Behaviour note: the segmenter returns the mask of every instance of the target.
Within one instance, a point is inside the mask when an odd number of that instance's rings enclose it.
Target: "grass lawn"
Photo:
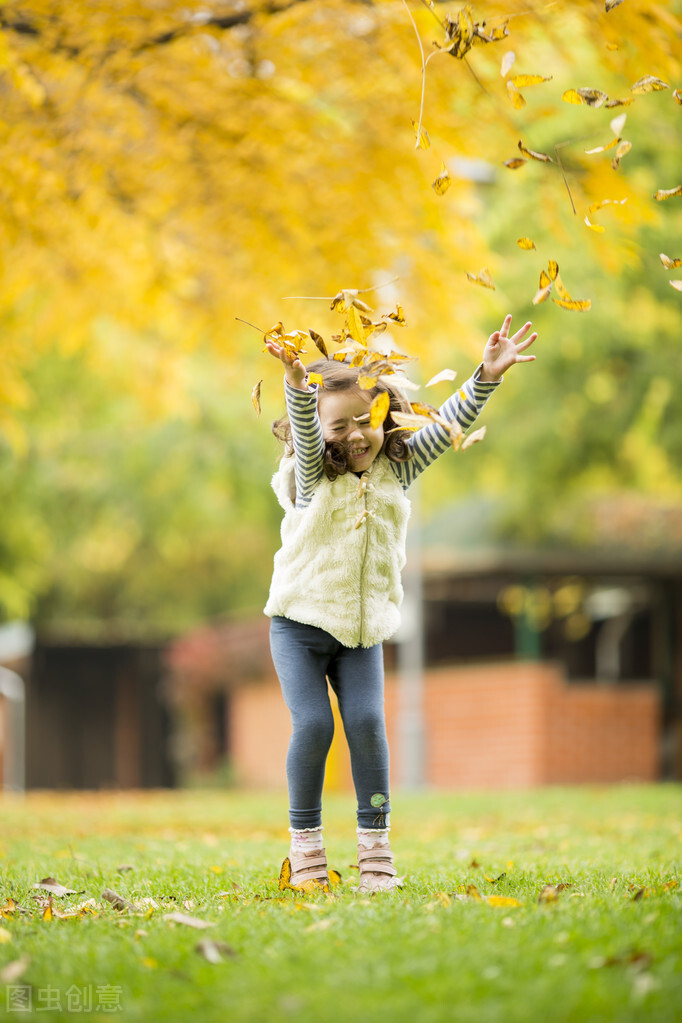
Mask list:
[[[353,800],[339,795],[325,797],[326,846],[330,865],[339,869],[344,882],[330,894],[303,895],[278,889],[278,870],[288,848],[285,794],[197,792],[110,794],[32,794],[24,800],[0,799],[0,1015],[10,1021],[31,1015],[43,1020],[72,1019],[75,1014],[159,1023],[193,1018],[204,1023],[277,1023],[294,1019],[322,1023],[356,1020],[428,1023],[666,1021],[682,1020],[682,888],[680,876],[682,790],[677,786],[545,790],[495,794],[393,793],[392,842],[399,871],[408,875],[402,891],[362,898],[355,893],[355,829]],[[48,875],[77,893],[52,898],[53,919],[41,902],[51,896],[33,886]],[[214,925],[202,930],[164,917],[178,911]],[[103,889],[112,889],[134,906],[120,910],[102,899]],[[75,916],[59,917],[90,899],[95,901]]]

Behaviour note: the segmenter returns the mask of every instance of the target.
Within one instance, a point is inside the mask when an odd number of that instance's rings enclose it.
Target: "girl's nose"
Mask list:
[[[362,439],[363,435],[362,430],[356,425],[350,429],[349,434],[349,440],[355,440]]]

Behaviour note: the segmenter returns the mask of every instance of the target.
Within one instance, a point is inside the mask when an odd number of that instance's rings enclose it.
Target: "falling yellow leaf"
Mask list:
[[[390,396],[388,392],[384,391],[378,394],[374,399],[370,407],[370,428],[375,431],[384,421],[388,413],[390,404]]]
[[[495,285],[487,269],[483,267],[477,275],[470,272],[466,274],[468,280],[481,286],[495,290]]]
[[[504,162],[504,166],[510,169],[517,169],[529,162],[525,159],[516,157],[511,159]]]
[[[591,155],[599,153],[604,152],[616,146],[621,140],[618,136],[606,144],[590,149],[584,151],[586,155]]]
[[[561,307],[571,311],[588,311],[591,307],[591,300],[567,300],[555,299],[551,299]]]
[[[535,244],[530,238],[524,237],[519,237],[516,242],[519,247],[524,250],[535,250],[536,248]]]
[[[511,908],[523,906],[523,903],[512,897],[508,897],[491,895],[487,897],[487,902],[489,906],[502,908],[506,907]]]
[[[431,387],[438,383],[445,381],[454,381],[457,375],[456,371],[449,369],[444,369],[431,378],[425,385],[427,387]]]
[[[353,303],[348,309],[348,330],[353,340],[365,346],[369,335],[372,331],[367,329],[368,325],[365,319]]]
[[[534,305],[540,304],[548,299],[552,288],[552,281],[546,271],[542,270],[541,272],[538,289],[532,301]]]
[[[562,95],[562,100],[567,103],[577,105],[584,104],[596,108],[601,107],[608,99],[608,95],[600,90],[591,88],[567,89]]]
[[[609,125],[615,137],[616,136],[620,136],[621,134],[627,119],[627,114],[623,113],[611,120]]]
[[[554,286],[559,296],[562,300],[569,301],[572,299],[568,291],[564,285],[558,271],[554,280]]]
[[[626,196],[625,198],[619,200],[611,199],[606,199],[598,201],[590,205],[588,212],[594,212],[608,205],[623,205],[628,201]]]
[[[548,267],[548,273],[549,279],[553,281],[557,278],[559,271],[559,267],[557,261],[553,260],[549,260]],[[542,277],[541,282],[542,284]]]
[[[511,80],[517,88],[521,88],[541,83],[552,79],[552,76],[546,76],[531,74],[522,74],[514,76]]]
[[[606,13],[608,13],[615,8],[621,5],[625,0],[605,0],[605,9]]]
[[[318,373],[313,372],[308,374],[308,383],[316,385],[322,388],[324,387],[324,379],[322,375]]]
[[[386,318],[391,320],[398,325],[404,326],[406,322],[404,312],[402,306],[398,304],[395,311],[388,314],[383,314]]]
[[[682,89],[677,88],[672,93],[673,97],[678,104],[682,104]]]
[[[508,74],[515,61],[515,55],[514,51],[508,51],[504,56],[501,63],[500,72],[501,76],[504,77]]]
[[[461,444],[461,450],[463,451],[475,444],[483,440],[487,431],[487,427],[484,426],[468,434],[463,440]]]
[[[605,105],[606,108],[614,108],[620,106],[629,106],[634,102],[633,97],[627,97],[623,98],[613,98],[608,101]]]
[[[452,180],[446,167],[443,163],[440,173],[434,181],[433,180],[432,186],[437,195],[443,195],[449,188],[452,183]]]
[[[422,429],[426,424],[425,417],[415,414],[398,412],[396,411],[392,413],[392,418],[398,428],[413,431]]]
[[[664,267],[668,269],[672,269],[682,265],[682,259],[678,258],[672,258],[663,253],[659,253],[659,257]]]
[[[519,140],[518,145],[519,150],[527,157],[543,162],[555,162],[549,155],[526,148],[521,140]]]
[[[262,382],[261,378],[253,388],[252,393],[252,402],[257,415],[260,416],[261,412],[260,395]]]
[[[312,329],[309,329],[308,332],[311,338],[322,355],[327,359],[329,359],[329,357],[326,345],[321,335]]]
[[[513,105],[516,109],[522,109],[526,104],[526,100],[512,80],[507,80],[506,85],[506,89],[509,97]]]
[[[656,76],[650,75],[646,75],[638,80],[631,88],[631,92],[635,94],[643,94],[655,91],[659,91],[670,88],[668,84]]]
[[[675,289],[682,292],[682,280],[676,279],[669,281],[670,285]]]
[[[615,169],[617,169],[622,158],[624,156],[631,150],[632,144],[627,140],[620,141],[615,154],[611,162],[611,166]]]
[[[597,224],[593,224],[589,219],[587,215],[585,215],[584,220],[585,223],[589,228],[597,233],[604,233],[605,231],[604,226]]]
[[[658,201],[663,201],[672,197],[681,196],[682,194],[682,184],[674,188],[665,190],[660,189],[655,192],[653,197]]]
[[[430,146],[430,139],[428,133],[424,127],[414,120],[411,121],[416,135],[415,149],[422,149],[427,150]]]

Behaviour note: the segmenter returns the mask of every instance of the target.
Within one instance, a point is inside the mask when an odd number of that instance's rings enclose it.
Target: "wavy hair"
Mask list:
[[[384,422],[384,441],[381,452],[392,462],[406,462],[413,456],[406,441],[411,432],[399,428],[392,417],[391,412],[410,412],[409,404],[399,391],[382,380],[370,389],[361,389],[358,382],[361,369],[351,367],[349,363],[331,359],[323,359],[314,362],[307,367],[308,372],[318,373],[323,379],[322,394],[349,391],[366,396],[371,400],[384,391],[389,394],[389,409]],[[350,471],[350,452],[347,443],[339,441],[326,442],[323,467],[325,475],[332,481]],[[286,415],[272,423],[272,432],[277,439],[284,443],[284,457],[294,453],[293,440],[289,419]]]

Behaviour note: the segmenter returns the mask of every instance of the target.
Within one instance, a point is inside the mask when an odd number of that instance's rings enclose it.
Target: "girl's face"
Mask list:
[[[325,394],[323,390],[320,394],[318,409],[324,438],[326,442],[338,441],[347,444],[350,452],[350,469],[355,472],[364,472],[369,468],[383,447],[384,437],[383,424],[375,429],[371,429],[369,412],[372,401],[371,397],[361,391],[345,390]]]

